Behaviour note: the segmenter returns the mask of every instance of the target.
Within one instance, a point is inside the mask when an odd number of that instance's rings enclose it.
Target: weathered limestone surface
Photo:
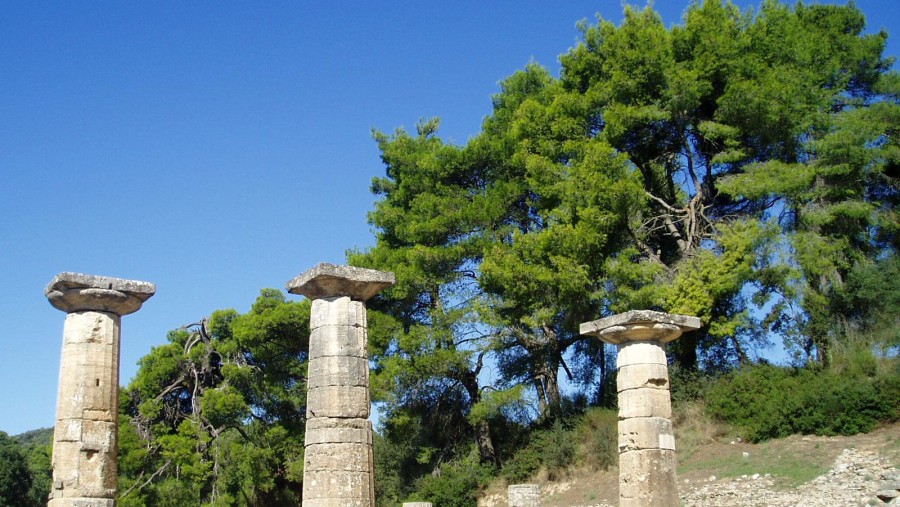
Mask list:
[[[374,464],[371,423],[367,420],[370,414],[368,354],[366,310],[364,302],[394,282],[394,274],[378,271],[323,263],[289,281],[286,286],[289,292],[313,299],[310,320],[311,328],[308,373],[307,417],[303,490],[303,505],[310,507],[340,507],[347,506],[374,507]]]
[[[433,507],[433,504],[430,502],[404,502],[401,507]]]
[[[633,310],[624,313],[586,323],[580,324],[580,334],[600,337],[606,343],[618,344],[622,342],[641,341],[658,341],[664,343],[678,338],[683,331],[698,329],[701,324],[700,319],[692,316],[676,315],[650,310]]]
[[[677,488],[674,483],[676,475],[674,450],[647,449],[643,450],[634,450],[620,453],[619,462],[620,477],[619,481],[620,495],[619,507],[641,507],[660,506],[675,507],[679,505]]]
[[[509,507],[540,507],[540,487],[536,484],[520,484],[508,486],[507,494]]]
[[[671,400],[669,390],[669,379],[664,344],[678,338],[684,331],[698,329],[701,325],[699,318],[651,311],[631,311],[604,319],[581,324],[581,333],[598,337],[604,342],[618,345],[617,382],[619,413],[618,435],[620,507],[674,507],[678,505],[675,465],[675,441],[671,418]]]
[[[325,263],[320,263],[313,268],[289,281],[286,286],[288,291],[295,294],[303,295],[312,300],[337,296],[348,296],[357,301],[365,302],[379,292],[395,283],[395,277],[393,273],[385,272],[369,269]]]
[[[137,311],[155,292],[155,284],[145,282],[73,273],[61,273],[46,287],[45,294],[54,307],[67,312],[64,329],[58,392],[57,413],[52,460],[53,466],[53,484],[48,505],[52,507],[113,507],[115,502],[117,462],[117,420],[119,373],[120,316]]]

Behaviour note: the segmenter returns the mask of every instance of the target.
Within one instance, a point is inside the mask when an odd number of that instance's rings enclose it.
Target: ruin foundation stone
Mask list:
[[[677,338],[685,331],[700,328],[699,318],[651,311],[631,311],[603,319],[581,324],[580,334],[595,336],[607,343],[614,344],[618,347],[617,368],[617,382],[619,413],[618,434],[620,507],[675,507],[679,505],[676,483],[675,456],[675,441],[671,418],[671,404],[668,372],[664,344]]]
[[[146,282],[72,273],[61,273],[54,278],[44,292],[53,306],[67,313],[64,328],[59,381],[57,410],[52,459],[53,480],[48,507],[111,507],[115,505],[117,463],[117,431],[120,331],[120,317],[137,311],[155,292],[155,284]]]
[[[430,502],[404,502],[401,507],[433,507],[433,504]]]
[[[322,263],[288,282],[285,286],[290,293],[303,295],[312,300],[309,358],[305,460],[302,503],[306,507],[375,507],[371,422],[367,421],[370,414],[367,327],[365,301],[394,283],[394,274],[374,270]]]
[[[509,485],[507,490],[508,502],[508,507],[540,507],[540,487],[536,484],[519,484],[515,485]]]

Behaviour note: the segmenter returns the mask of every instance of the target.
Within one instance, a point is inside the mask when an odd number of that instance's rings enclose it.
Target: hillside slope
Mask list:
[[[751,445],[723,434],[704,444],[693,445],[689,442],[679,457],[679,487],[684,507],[744,506],[775,507],[801,505],[809,507],[822,507],[885,504],[877,495],[899,494],[900,486],[900,424],[892,424],[863,435],[830,437],[796,436]],[[604,507],[617,505],[617,469],[595,473],[583,469],[569,470],[563,481],[548,481],[545,476],[535,477],[533,481],[541,485],[543,507]],[[498,482],[491,486],[479,502],[479,507],[498,507],[506,505],[505,484]]]

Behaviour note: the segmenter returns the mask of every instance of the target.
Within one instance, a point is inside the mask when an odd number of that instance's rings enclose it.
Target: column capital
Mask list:
[[[642,341],[655,341],[664,343],[677,339],[685,331],[697,330],[702,326],[699,317],[671,314],[649,310],[633,310],[624,313],[590,322],[582,323],[580,327],[580,334],[594,336],[607,343],[619,345],[631,342]]]
[[[59,274],[49,283],[44,292],[50,303],[56,308],[67,313],[82,311],[100,311],[112,313],[121,316],[136,312],[144,302],[155,294],[156,288],[155,284],[148,282],[69,272],[64,272]]]
[[[285,288],[289,293],[303,295],[310,299],[317,299],[348,296],[353,300],[365,302],[379,292],[395,283],[395,277],[393,273],[363,268],[325,263],[321,263],[287,282]]]

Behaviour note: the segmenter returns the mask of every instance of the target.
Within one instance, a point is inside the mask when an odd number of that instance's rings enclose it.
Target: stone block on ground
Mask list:
[[[509,507],[540,507],[540,486],[536,484],[519,484],[508,486],[507,493]]]

